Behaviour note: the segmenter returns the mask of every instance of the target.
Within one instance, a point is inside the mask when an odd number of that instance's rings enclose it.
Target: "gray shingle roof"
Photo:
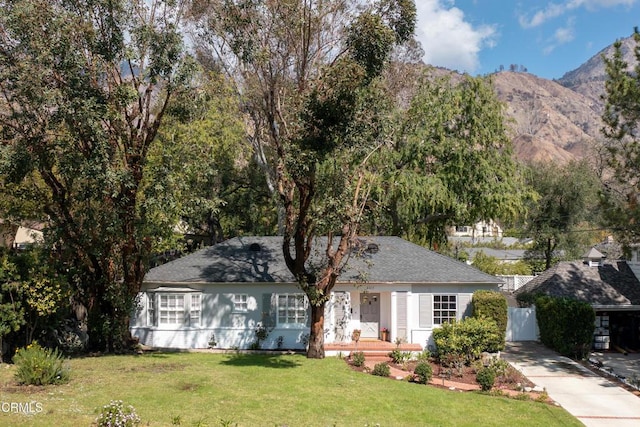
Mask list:
[[[293,283],[294,279],[285,264],[282,252],[282,237],[237,237],[213,246],[208,247],[150,270],[145,277],[145,282],[160,283],[199,283],[270,282]],[[498,284],[502,281],[475,268],[396,237],[367,237],[360,239],[364,246],[375,244],[378,251],[373,253],[366,251],[360,256],[352,255],[338,282],[362,281],[363,276],[368,283],[465,283]],[[322,259],[322,246],[318,244],[318,250],[313,252],[311,258],[316,262]]]
[[[573,298],[596,305],[640,305],[640,283],[626,262],[626,261],[604,261],[598,266],[591,267],[583,262],[579,261],[569,262],[561,262],[541,274],[517,290],[516,294],[531,292],[540,292],[548,295]]]
[[[525,257],[526,250],[520,249],[496,249],[484,247],[472,247],[474,248],[469,248],[461,249],[468,253],[470,259],[473,259],[477,253],[482,252],[487,256],[493,257],[499,260],[504,261],[514,261],[521,260]]]

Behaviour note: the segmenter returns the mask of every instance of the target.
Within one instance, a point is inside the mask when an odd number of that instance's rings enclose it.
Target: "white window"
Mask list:
[[[171,293],[157,292],[149,294],[148,304],[149,323],[156,326],[197,326],[200,324],[201,312],[201,293]]]
[[[200,325],[201,311],[201,293],[190,293],[191,298],[189,310],[189,314],[190,326],[195,326]]]
[[[456,295],[433,295],[433,324],[442,324],[457,319],[457,299]]]
[[[277,321],[278,325],[290,324],[305,325],[307,321],[308,304],[304,294],[278,294],[277,299]]]
[[[237,312],[244,312],[248,311],[248,295],[246,294],[234,294],[233,297],[233,303],[234,305],[233,310]]]
[[[185,295],[179,294],[159,294],[159,324],[178,325],[183,324],[185,319],[185,302],[184,304]]]

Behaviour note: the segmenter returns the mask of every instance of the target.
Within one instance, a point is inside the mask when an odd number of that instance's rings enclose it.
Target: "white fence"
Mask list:
[[[510,342],[525,341],[536,341],[539,335],[539,331],[537,325],[535,307],[522,308],[510,307],[508,309],[508,319],[506,335],[506,341]]]
[[[531,280],[537,276],[521,275],[495,275],[500,279],[504,280],[505,284],[502,286],[501,290],[506,291],[511,291],[511,292],[516,290],[527,283]]]

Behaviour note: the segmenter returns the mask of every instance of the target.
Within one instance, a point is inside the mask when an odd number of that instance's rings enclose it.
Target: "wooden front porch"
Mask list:
[[[328,343],[324,345],[325,352],[330,354],[347,353],[349,354],[356,351],[361,351],[367,354],[386,355],[391,351],[397,348],[401,351],[412,352],[422,352],[423,348],[419,344],[403,343],[398,346],[394,343],[373,339],[363,339],[357,342],[353,341],[349,342],[335,343]]]

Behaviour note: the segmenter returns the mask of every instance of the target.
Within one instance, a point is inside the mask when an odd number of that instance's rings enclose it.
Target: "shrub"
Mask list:
[[[424,349],[421,353],[416,356],[416,360],[419,362],[425,362],[430,360],[432,356],[431,352],[427,349]]]
[[[540,339],[544,345],[553,349],[565,356],[582,360],[588,353],[592,343],[595,324],[595,313],[592,307],[588,303],[571,299],[546,296],[536,298],[536,316],[540,332]]]
[[[130,405],[125,408],[121,400],[116,401],[112,401],[107,405],[103,406],[96,420],[98,427],[131,427],[139,425],[141,421],[139,417],[136,413],[134,407]]]
[[[19,349],[14,356],[13,361],[17,369],[15,375],[18,382],[22,384],[31,385],[45,385],[66,383],[69,379],[69,371],[59,351],[43,348],[35,341],[25,348]]]
[[[482,368],[477,372],[476,377],[477,382],[479,383],[483,391],[489,391],[493,387],[495,380],[495,373],[493,369],[486,367],[487,368]]]
[[[377,376],[388,377],[390,374],[390,368],[387,362],[382,362],[375,365],[372,371],[372,374]]]
[[[352,360],[352,364],[357,367],[361,367],[364,365],[365,361],[365,356],[364,352],[360,351],[356,352],[354,352],[351,356]]]
[[[401,351],[397,348],[389,352],[388,356],[392,359],[393,363],[398,364],[403,364],[408,361],[411,357],[411,352],[405,352]]]
[[[502,293],[494,291],[480,290],[473,293],[472,299],[473,317],[478,318],[482,318],[493,319],[502,335],[502,340],[495,350],[503,350],[505,346],[505,340],[508,317],[508,306],[506,298]]]
[[[454,358],[457,360],[461,358],[468,364],[479,358],[482,352],[497,352],[504,344],[504,336],[500,332],[495,322],[492,320],[484,318],[466,318],[459,322],[446,323],[433,331],[433,336],[437,349],[438,358],[442,361],[448,359]]]
[[[421,362],[416,365],[414,372],[417,382],[421,384],[426,384],[432,379],[433,373],[431,365],[427,362]]]

